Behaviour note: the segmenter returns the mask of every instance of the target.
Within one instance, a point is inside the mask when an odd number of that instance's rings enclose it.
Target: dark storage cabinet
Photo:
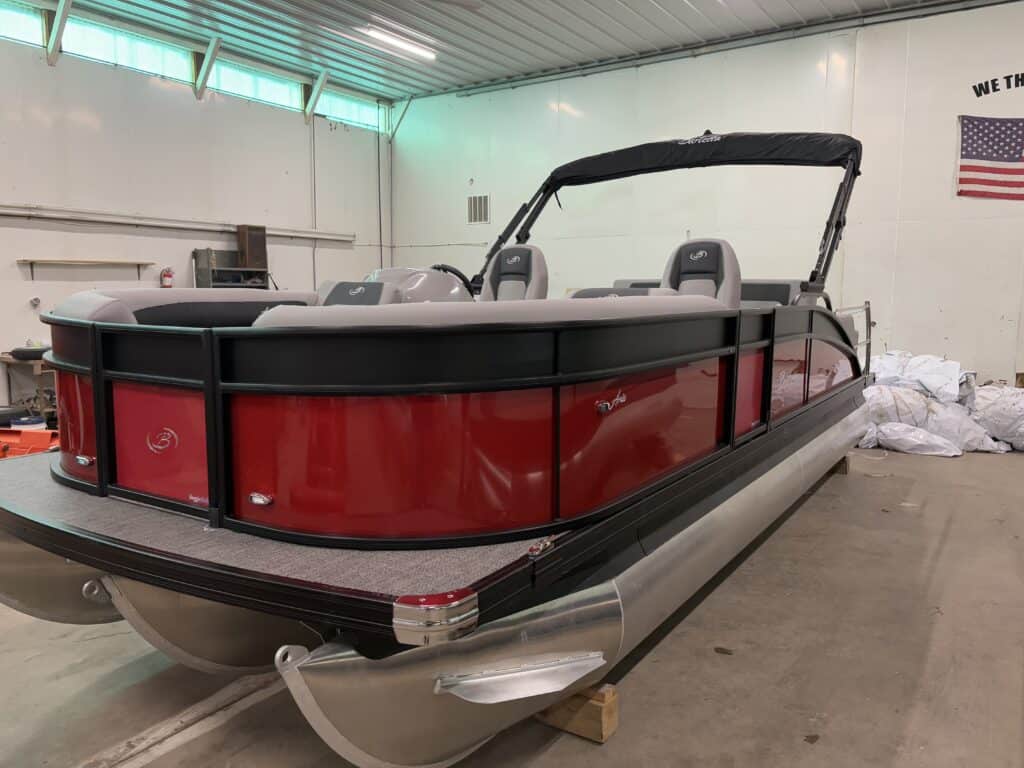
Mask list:
[[[261,267],[245,263],[239,251],[208,249],[195,249],[192,253],[194,280],[195,287],[204,288],[256,288],[269,289],[269,280],[265,257]]]

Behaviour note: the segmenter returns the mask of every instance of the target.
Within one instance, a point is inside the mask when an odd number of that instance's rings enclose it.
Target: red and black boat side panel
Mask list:
[[[73,478],[93,483],[97,481],[96,450],[96,423],[94,413],[94,395],[91,379],[87,376],[58,369],[56,376],[56,389],[61,469]]]
[[[734,425],[736,437],[742,437],[764,423],[765,417],[762,408],[764,393],[765,365],[765,349],[742,351],[738,358],[739,369],[737,378]]]
[[[113,381],[111,385],[116,465],[116,483],[120,488],[203,507],[209,505],[206,440],[205,405],[202,391],[178,387],[144,384],[128,381]]]
[[[211,525],[320,545],[383,548],[441,546],[541,535],[599,520],[748,442],[756,443],[776,427],[861,375],[853,344],[832,314],[818,307],[777,308],[546,326],[432,328],[383,330],[182,328],[114,325],[48,318],[55,336],[50,362],[60,370],[61,458],[58,479],[90,489],[208,518]]]
[[[236,394],[229,395],[235,516],[241,520],[293,531],[367,537],[430,537],[512,530],[542,525],[552,520],[552,391],[548,388],[488,392],[377,396],[324,396]]]
[[[725,394],[723,387],[728,368],[725,359],[715,358],[671,368],[564,386],[560,392],[559,455],[560,469],[559,516],[567,518],[583,515],[714,452],[725,440]]]

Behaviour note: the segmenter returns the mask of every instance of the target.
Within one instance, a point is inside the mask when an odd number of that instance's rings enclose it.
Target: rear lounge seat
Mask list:
[[[317,294],[311,292],[289,291],[269,291],[257,289],[180,288],[158,289],[99,289],[77,293],[60,303],[54,310],[56,316],[99,322],[186,327],[229,327],[248,326],[267,309],[280,306],[306,307],[317,304]]]

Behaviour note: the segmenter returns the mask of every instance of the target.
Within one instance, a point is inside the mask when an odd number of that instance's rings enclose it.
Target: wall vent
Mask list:
[[[489,195],[475,195],[467,197],[468,224],[474,224],[483,223],[490,224],[489,211]]]

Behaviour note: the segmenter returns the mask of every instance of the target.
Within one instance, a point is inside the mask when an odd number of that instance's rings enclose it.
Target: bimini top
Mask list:
[[[852,163],[854,174],[859,170],[862,148],[860,141],[844,134],[822,133],[739,133],[717,134],[708,132],[696,138],[653,142],[581,158],[556,168],[545,182],[543,189],[549,192],[564,186],[582,185],[653,172],[720,165],[764,165],[847,166]]]

